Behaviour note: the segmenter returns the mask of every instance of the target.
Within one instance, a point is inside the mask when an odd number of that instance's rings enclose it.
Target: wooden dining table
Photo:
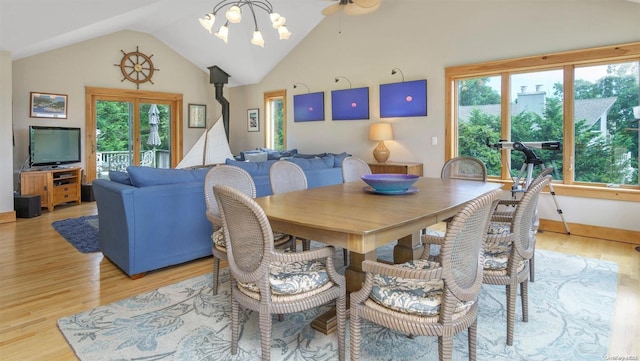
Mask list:
[[[349,250],[350,259],[345,274],[348,292],[358,291],[364,279],[361,265],[364,260],[376,260],[376,249],[396,240],[398,241],[393,252],[395,264],[420,257],[423,251],[420,234],[421,230],[455,215],[466,202],[502,186],[498,183],[421,177],[413,186],[417,191],[396,195],[376,194],[368,191],[363,180],[261,197],[256,200],[265,212],[274,230]],[[323,333],[330,333],[334,329],[335,321],[330,314],[321,316],[312,326]]]

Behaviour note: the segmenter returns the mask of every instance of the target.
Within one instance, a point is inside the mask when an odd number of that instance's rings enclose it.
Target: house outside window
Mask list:
[[[615,47],[556,54],[549,56],[506,60],[451,68],[446,68],[447,96],[447,158],[458,156],[478,157],[486,163],[489,177],[506,181],[514,180],[526,167],[527,159],[525,152],[509,148],[515,142],[527,143],[541,164],[534,167],[534,176],[545,166],[554,166],[554,182],[569,185],[582,185],[602,187],[640,189],[638,179],[638,121],[632,112],[639,104],[640,43],[628,44],[627,52],[617,52]],[[539,142],[561,142],[562,149],[543,149]]]

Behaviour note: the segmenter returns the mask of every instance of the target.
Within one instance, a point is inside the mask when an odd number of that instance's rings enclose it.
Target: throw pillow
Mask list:
[[[128,185],[132,185],[131,180],[128,173],[119,171],[109,171],[109,179],[112,181],[119,183]]]
[[[287,160],[297,164],[303,169],[315,169],[334,168],[334,158],[332,155],[328,155],[321,158],[306,159],[304,158],[291,158]]]
[[[250,173],[250,175],[254,176],[261,175],[269,175],[269,171],[271,166],[276,160],[269,160],[261,162],[248,162],[238,161],[230,159],[226,159],[225,164],[231,165],[239,167],[245,170]]]
[[[176,169],[156,168],[141,166],[130,166],[126,168],[131,180],[131,184],[136,187],[141,187],[161,185],[181,183],[202,182],[210,168],[186,169]]]
[[[352,155],[345,152],[343,152],[338,154],[332,153],[326,153],[329,155],[333,155],[334,157],[334,167],[341,167],[342,165],[342,161],[347,157],[351,156]]]
[[[250,162],[254,162],[267,161],[268,159],[268,153],[264,152],[259,152],[261,153],[248,153],[244,155],[246,160]]]
[[[261,150],[246,150],[240,152],[240,158],[239,160],[243,161],[247,160],[247,154],[252,154],[263,153],[263,151]]]
[[[327,153],[311,154],[306,154],[298,153],[293,155],[294,158],[301,158],[308,159],[319,158],[323,157],[327,155]]]

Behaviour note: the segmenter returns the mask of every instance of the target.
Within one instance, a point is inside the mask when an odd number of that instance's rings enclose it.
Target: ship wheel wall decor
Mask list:
[[[127,53],[121,49],[123,56],[120,64],[114,64],[115,66],[119,66],[124,77],[121,81],[128,80],[136,84],[138,90],[141,83],[149,82],[154,84],[151,79],[155,71],[159,71],[159,69],[155,68],[151,59],[153,55],[148,56],[140,52],[136,46],[136,51]]]

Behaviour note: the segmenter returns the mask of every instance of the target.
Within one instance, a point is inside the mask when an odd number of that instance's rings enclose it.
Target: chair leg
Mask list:
[[[271,333],[272,319],[271,314],[265,312],[261,312],[259,316],[259,327],[261,336],[261,343],[262,361],[270,361],[271,337]]]
[[[336,299],[337,326],[338,332],[337,331],[338,343],[338,361],[345,361],[345,345],[346,323],[346,294],[343,294]]]
[[[529,261],[529,265],[530,277],[529,275],[530,282],[535,282],[535,248],[532,256]]]
[[[453,340],[453,336],[438,336],[438,345],[439,361],[448,361],[452,360]]]
[[[528,281],[526,280],[520,284],[521,290],[521,298],[523,318],[523,322],[528,322]]]
[[[360,361],[360,353],[361,331],[361,319],[355,307],[353,305],[350,308],[350,361]]]
[[[517,293],[517,286],[506,285],[506,291],[507,303],[506,301],[507,309],[507,345],[512,346],[513,344],[513,339],[515,320],[515,313]]]
[[[477,358],[477,318],[469,328],[468,331],[468,345],[469,357],[469,361],[475,361]]]
[[[237,355],[238,343],[239,317],[239,306],[238,302],[234,299],[233,292],[233,287],[232,289],[232,294],[231,298],[232,300],[231,304],[232,308],[232,317],[231,321],[232,325],[232,334],[231,355]]]
[[[310,240],[308,239],[302,239],[302,243],[303,251],[307,251],[310,250]]]
[[[220,259],[214,256],[213,259],[213,265],[212,286],[212,294],[217,296],[218,290],[219,277]]]
[[[343,260],[345,268],[347,265],[348,267],[349,261],[349,251],[347,249],[343,249]]]

